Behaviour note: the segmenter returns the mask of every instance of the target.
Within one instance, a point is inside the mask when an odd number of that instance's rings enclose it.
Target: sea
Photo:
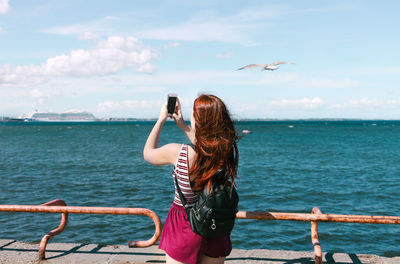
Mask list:
[[[239,210],[248,211],[310,213],[313,207],[319,207],[323,214],[337,214],[400,216],[400,121],[379,120],[311,121],[241,121],[235,123],[237,131],[250,130],[252,134],[243,134],[238,142],[239,162],[237,189],[240,197]],[[137,121],[133,122],[47,123],[0,122],[0,204],[14,204],[37,205],[56,199],[61,199],[71,206],[90,206],[146,208],[154,210],[164,222],[173,200],[172,166],[154,166],[143,160],[142,149],[155,121]],[[53,238],[52,242],[92,243],[101,244],[125,244],[130,240],[147,240],[154,234],[154,225],[147,216],[89,215],[70,214],[67,227],[61,234]],[[387,257],[400,256],[400,225],[341,223],[319,223],[319,239],[323,251],[374,254]],[[235,249],[264,249],[313,251],[309,222],[237,219],[231,238]],[[39,242],[44,234],[57,227],[60,220],[60,214],[0,212],[0,238],[29,242]],[[185,143],[190,142],[173,122],[167,122],[162,131],[160,145],[172,142]]]

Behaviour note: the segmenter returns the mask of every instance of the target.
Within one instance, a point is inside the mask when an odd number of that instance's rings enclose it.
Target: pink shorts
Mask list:
[[[164,226],[159,246],[159,248],[164,250],[170,257],[178,261],[193,264],[199,263],[203,255],[206,255],[210,257],[225,257],[229,255],[232,249],[231,241],[229,236],[218,238],[205,238],[193,232],[187,219],[187,214],[183,207],[175,204],[173,204],[170,209],[166,220]]]

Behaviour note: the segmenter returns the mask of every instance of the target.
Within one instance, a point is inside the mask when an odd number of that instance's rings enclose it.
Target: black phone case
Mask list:
[[[178,98],[175,97],[168,97],[168,106],[167,104],[168,112],[169,114],[173,114],[175,110],[176,103],[176,99]]]

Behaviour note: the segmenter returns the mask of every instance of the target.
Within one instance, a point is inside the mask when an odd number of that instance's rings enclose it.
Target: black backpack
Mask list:
[[[209,192],[208,187],[204,188],[200,194],[197,202],[191,207],[188,206],[175,176],[175,182],[180,198],[188,217],[192,229],[195,233],[207,238],[215,238],[230,235],[235,223],[236,214],[238,211],[238,206],[239,198],[236,189],[229,181],[225,184],[222,183],[216,180],[212,182],[212,192]],[[225,175],[226,171],[225,169],[219,169],[215,174],[213,178],[216,179],[220,178],[219,175]]]

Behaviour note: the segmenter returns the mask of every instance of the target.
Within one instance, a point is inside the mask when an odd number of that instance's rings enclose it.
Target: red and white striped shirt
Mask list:
[[[175,185],[175,178],[176,176],[181,191],[188,205],[191,206],[197,201],[198,195],[193,192],[191,188],[189,176],[188,171],[189,170],[188,165],[189,165],[188,158],[188,145],[183,144],[179,153],[176,165],[173,171],[173,177],[175,189],[175,194],[174,203],[180,206],[183,206],[180,198],[179,193]]]

